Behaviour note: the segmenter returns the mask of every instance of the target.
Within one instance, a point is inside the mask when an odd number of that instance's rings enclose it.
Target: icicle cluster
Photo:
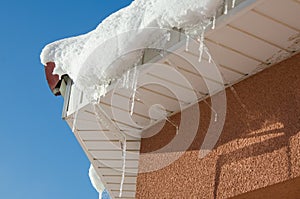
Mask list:
[[[93,93],[91,101],[93,103],[98,103],[100,102],[100,98],[106,95],[108,86],[109,86],[108,82],[105,82],[100,84],[94,85]]]
[[[150,28],[161,28],[168,29],[175,28],[184,30],[188,30],[191,32],[196,31],[200,23],[206,23],[208,19],[212,18],[217,9],[219,9],[223,2],[222,0],[184,0],[134,0],[131,5],[117,12],[106,19],[94,30],[87,34],[57,41],[46,46],[41,53],[41,62],[45,65],[49,62],[55,62],[56,65],[54,73],[60,76],[68,74],[75,84],[81,90],[86,90],[93,89],[92,84],[101,82],[107,78],[113,79],[115,74],[132,64],[130,60],[119,67],[122,69],[116,68],[117,72],[112,70],[107,70],[110,64],[118,57],[127,53],[127,49],[134,49],[143,47],[148,48],[152,43],[159,44],[165,39],[171,40],[169,32],[166,38],[161,38],[161,31],[154,31],[150,34],[146,34],[149,38],[142,40],[143,35],[145,35],[145,29]],[[90,98],[98,99],[107,87],[97,88],[98,93],[86,92],[95,96],[88,96]],[[112,38],[121,39],[116,42],[107,43]],[[96,64],[89,65],[88,60],[95,60]],[[106,44],[102,48],[98,48],[100,44]],[[128,32],[133,34],[124,34]],[[96,49],[97,53],[93,54]],[[97,70],[97,75],[94,74]]]
[[[223,12],[225,15],[228,14],[230,4],[229,6],[229,0],[224,0],[224,12]],[[236,0],[231,0],[231,7],[232,9],[235,8],[236,4]]]

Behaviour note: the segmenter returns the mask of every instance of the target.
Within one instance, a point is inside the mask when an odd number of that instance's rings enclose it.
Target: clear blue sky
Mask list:
[[[66,123],[61,119],[62,99],[52,96],[45,79],[43,67],[40,63],[39,56],[43,46],[55,40],[84,33],[93,29],[106,17],[113,12],[129,4],[132,0],[119,0],[115,1],[99,0],[80,1],[76,0],[30,0],[26,1],[6,0],[0,0],[0,21],[1,25],[0,40],[0,64],[1,76],[0,81],[1,85],[0,104],[0,199],[98,199],[97,193],[91,186],[88,175],[89,162]]]

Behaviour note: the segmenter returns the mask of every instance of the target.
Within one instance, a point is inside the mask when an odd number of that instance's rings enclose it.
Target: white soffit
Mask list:
[[[299,52],[300,30],[300,2],[296,0],[247,0],[240,4],[226,15],[219,17],[216,28],[207,32],[205,36],[205,43],[224,80],[223,82],[215,78],[210,70],[214,64],[208,62],[208,56],[204,56],[201,63],[198,62],[199,52],[199,44],[191,41],[187,52],[185,37],[179,37],[178,42],[173,49],[173,54],[167,55],[163,58],[157,59],[156,63],[163,63],[166,67],[158,71],[150,65],[141,69],[138,84],[138,95],[135,101],[133,116],[130,115],[130,100],[132,93],[125,89],[117,89],[109,91],[106,96],[102,98],[99,105],[113,124],[126,134],[127,143],[126,164],[126,172],[122,198],[135,198],[136,184],[140,145],[140,135],[143,130],[163,119],[160,114],[155,111],[149,114],[150,107],[155,104],[162,104],[169,116],[195,103],[193,94],[200,100],[250,76],[269,66],[273,65]],[[114,130],[101,126],[93,105],[89,104],[79,91],[73,86],[70,99],[67,121],[100,177],[112,198],[118,198],[122,172],[122,152],[121,145]],[[175,69],[185,78],[189,80],[192,89],[180,80],[181,76],[169,75],[167,67]],[[162,84],[152,84],[142,85],[150,81],[157,82]],[[194,66],[202,71],[201,76]],[[177,96],[170,91],[176,89]],[[176,53],[185,59],[180,59]],[[206,88],[209,83],[210,91]]]

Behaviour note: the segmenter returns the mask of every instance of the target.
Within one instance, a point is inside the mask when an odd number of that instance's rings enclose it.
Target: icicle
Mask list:
[[[166,47],[167,43],[171,40],[171,32],[169,31],[167,31],[164,36],[165,38],[164,37],[165,40],[163,44],[162,43],[162,47],[163,49],[159,51],[159,55],[163,58],[165,56],[166,52]]]
[[[93,103],[93,107],[94,111],[97,121],[97,122],[100,126],[101,127],[105,129],[110,129],[110,125],[105,121],[104,120],[102,115],[97,110],[98,103]]]
[[[109,81],[105,81],[107,82],[102,82],[97,85],[94,85],[92,88],[92,92],[93,92],[91,96],[91,99],[89,99],[91,103],[99,103],[101,97],[106,95],[108,86],[109,86]]]
[[[94,112],[98,122],[100,126],[111,130],[114,132],[119,132],[119,134],[117,136],[120,142],[122,151],[122,176],[120,184],[120,192],[119,197],[122,197],[123,187],[124,182],[125,178],[126,168],[126,153],[127,149],[126,142],[126,138],[125,134],[112,124],[111,125],[104,119],[108,116],[105,116],[105,113],[102,113],[102,115],[100,110],[98,112],[97,108],[100,109],[99,105],[100,104],[93,104]]]
[[[186,35],[186,49],[185,49],[187,53],[189,51],[189,47],[190,37],[189,35]]]
[[[93,104],[94,113],[96,117],[96,120],[100,127],[104,129],[110,129],[108,130],[112,131],[114,136],[121,141],[122,141],[126,140],[126,136],[118,127],[114,125],[105,113],[106,112],[100,110],[102,109],[98,103],[97,104]]]
[[[126,76],[124,73],[121,80],[121,88],[125,88],[126,82]]]
[[[236,0],[232,0],[232,6],[230,7],[234,8],[235,6]]]
[[[120,186],[120,191],[119,195],[120,199],[122,197],[123,187],[124,182],[125,178],[126,168],[126,149],[127,151],[126,147],[127,149],[126,142],[126,138],[122,143],[121,141],[122,157],[122,176]]]
[[[174,122],[169,119],[167,115],[164,114],[166,113],[161,113],[164,111],[161,109],[159,109],[155,107],[153,110],[157,112],[158,114],[163,116],[165,120],[171,124],[171,125],[175,127],[176,131],[176,135],[178,135],[179,131],[179,129],[178,125],[174,123]],[[141,100],[140,98],[139,101],[140,99],[143,103],[144,104],[150,108],[150,104],[152,104],[147,101],[148,100],[143,99]],[[139,94],[138,91],[137,93]]]
[[[134,111],[135,99],[137,89],[138,73],[137,68],[137,64],[135,64],[134,68],[131,73],[132,73],[132,77],[131,82],[132,80],[131,84],[131,88],[129,89],[131,89],[133,94],[132,95],[131,100],[130,115],[132,116]]]
[[[209,52],[208,48],[207,47],[203,47],[205,48],[205,51],[208,56],[208,62],[211,63],[212,63],[212,57],[210,53]]]
[[[216,23],[216,14],[214,14],[212,22],[212,29],[215,29]]]
[[[136,91],[134,91],[132,96],[131,101],[130,114],[132,116],[134,112],[135,100]]]
[[[197,61],[201,62],[202,60],[203,51],[204,47],[204,39],[205,27],[203,27],[200,37],[199,42],[200,42],[199,49],[199,60]]]
[[[159,50],[159,54],[163,59],[165,57],[166,51],[164,46],[164,49]]]
[[[131,88],[134,92],[135,91],[137,86],[138,73],[137,69],[137,65],[136,63],[132,71],[131,72],[131,77],[132,75],[131,80],[132,80],[130,90]]]
[[[163,59],[164,55],[164,50],[160,50],[159,54]]]
[[[129,87],[130,75],[130,71],[128,70],[126,74],[125,80],[125,84],[124,87],[128,89]]]
[[[214,112],[214,122],[217,122],[218,120],[218,114],[216,110],[205,100],[203,100],[206,105],[207,103],[207,106],[212,110],[210,111]]]
[[[225,16],[228,12],[228,0],[224,0],[224,14]]]
[[[169,30],[166,35],[167,41],[168,43],[171,39],[171,32]]]
[[[91,103],[92,101],[92,103],[96,103],[100,101],[100,99],[99,94],[95,91],[93,94],[92,99]]]
[[[175,127],[176,131],[176,135],[178,135],[179,131],[179,129],[178,125],[173,122],[166,116],[165,117],[166,121],[168,121],[171,125]]]
[[[130,106],[129,111],[130,109],[130,115],[133,115],[135,102],[135,98],[137,90],[138,77],[139,73],[137,69],[138,65],[138,64],[141,60],[140,58],[134,65],[133,69],[127,71],[123,76],[121,80],[119,80],[119,83],[121,83],[121,88],[123,88],[127,89],[132,93],[132,97],[130,99]]]

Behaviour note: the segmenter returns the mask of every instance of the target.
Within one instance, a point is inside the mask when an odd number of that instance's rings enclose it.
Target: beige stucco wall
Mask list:
[[[227,110],[225,124],[221,136],[212,152],[203,158],[199,158],[199,150],[205,136],[210,119],[211,110],[207,104],[202,102],[198,104],[201,111],[200,121],[194,121],[190,117],[191,122],[199,122],[200,126],[194,141],[186,152],[177,160],[168,166],[157,171],[146,173],[140,173],[138,177],[136,198],[227,198],[285,181],[300,176],[300,53],[291,58],[267,69],[235,85],[236,94],[230,89],[226,89],[227,103]],[[175,136],[174,126],[167,123],[160,133],[142,140],[141,152],[146,153],[156,150],[170,142]],[[141,155],[140,166],[144,167],[151,162],[164,158],[164,154],[153,152],[154,160]],[[171,118],[180,125],[180,113]],[[183,133],[188,135],[190,130],[186,129]],[[193,112],[193,106],[187,112]]]

